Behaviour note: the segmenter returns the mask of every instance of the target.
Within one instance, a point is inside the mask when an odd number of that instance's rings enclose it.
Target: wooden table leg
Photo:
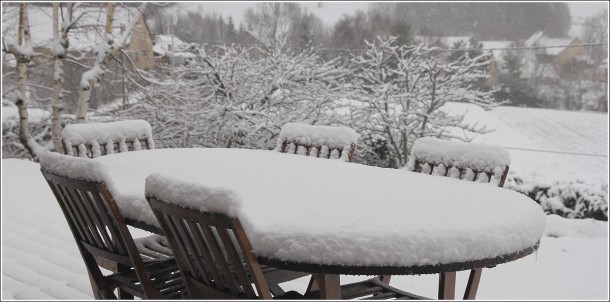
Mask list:
[[[474,300],[476,296],[481,276],[482,270],[482,268],[477,268],[471,270],[466,288],[466,290],[464,294],[464,300]]]
[[[443,272],[445,273],[440,273],[439,280],[438,298],[439,300],[443,299],[454,300],[455,298],[456,272]]]
[[[316,282],[319,287],[320,291],[320,298],[323,299],[340,300],[341,298],[340,279],[340,275],[318,273],[320,274],[315,274]]]

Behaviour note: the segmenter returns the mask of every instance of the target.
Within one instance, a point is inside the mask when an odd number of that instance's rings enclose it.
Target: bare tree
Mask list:
[[[52,100],[51,133],[54,150],[58,152],[62,149],[61,140],[61,118],[64,107],[63,101],[64,69],[64,62],[67,55],[69,45],[68,36],[69,31],[76,23],[82,14],[76,18],[73,17],[73,13],[78,4],[70,3],[65,4],[68,11],[65,16],[61,10],[64,4],[56,2],[53,5],[53,45],[54,67],[53,79],[54,83]],[[61,24],[60,22],[61,15]]]
[[[93,67],[84,73],[81,78],[79,100],[79,108],[77,116],[77,123],[83,123],[86,119],[86,114],[88,110],[91,97],[91,90],[100,83],[101,79],[105,73],[110,62],[118,57],[122,49],[127,46],[130,37],[136,25],[146,8],[147,3],[142,3],[131,21],[116,41],[112,33],[115,3],[108,3],[105,36],[102,42],[95,47],[96,57]]]
[[[408,161],[411,146],[417,138],[429,136],[467,140],[472,138],[451,133],[450,129],[454,127],[468,132],[483,133],[487,131],[484,127],[463,123],[463,116],[451,115],[441,109],[445,103],[451,101],[468,102],[486,108],[497,106],[492,97],[493,91],[481,91],[470,84],[475,80],[487,77],[483,67],[489,64],[488,53],[471,59],[467,53],[453,62],[446,62],[434,49],[421,46],[394,46],[396,36],[385,39],[380,39],[377,43],[367,42],[369,49],[352,59],[355,71],[353,85],[357,93],[350,105],[353,125],[365,136],[378,136],[387,144],[388,161],[387,166],[398,168],[404,166]]]
[[[277,2],[269,3],[257,3],[254,9],[251,8],[246,11],[245,18],[248,28],[254,32],[260,40],[268,45],[274,45],[279,42],[284,43],[296,25],[296,21],[301,17],[301,9],[299,3],[281,3]]]
[[[39,145],[31,137],[29,125],[27,93],[26,89],[28,64],[35,55],[32,47],[28,15],[28,7],[26,3],[19,4],[18,34],[17,42],[11,37],[3,37],[3,51],[14,55],[17,61],[17,72],[18,78],[17,82],[16,99],[15,104],[17,105],[19,114],[19,140],[31,156],[35,158],[38,152]]]

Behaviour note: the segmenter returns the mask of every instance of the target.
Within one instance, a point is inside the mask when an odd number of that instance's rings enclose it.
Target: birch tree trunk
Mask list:
[[[97,46],[96,53],[97,57],[93,67],[82,75],[80,84],[79,107],[77,118],[77,123],[84,123],[86,119],[86,114],[89,108],[92,88],[98,85],[106,71],[108,63],[114,58],[116,58],[120,52],[126,45],[137,23],[141,17],[146,7],[147,3],[143,3],[138,9],[132,20],[118,39],[115,41],[112,34],[112,27],[114,16],[114,3],[108,3],[106,25],[106,32],[104,42]]]
[[[29,120],[27,108],[28,107],[26,91],[27,75],[27,65],[30,61],[31,57],[27,50],[24,54],[21,46],[25,43],[25,49],[31,49],[31,40],[28,17],[27,6],[25,3],[21,3],[20,6],[19,17],[18,40],[19,50],[13,53],[17,60],[18,81],[17,86],[18,90],[18,94],[16,103],[20,119],[19,135],[19,139],[30,155],[35,156],[34,151],[30,145],[29,142],[31,136],[29,130]]]
[[[53,47],[54,61],[54,74],[53,76],[54,82],[52,104],[51,129],[52,139],[54,150],[58,152],[62,152],[61,133],[61,120],[62,112],[64,108],[63,99],[64,69],[64,62],[68,49],[68,33],[73,24],[73,11],[74,3],[67,3],[67,17],[68,22],[60,22],[59,17],[59,11],[60,3],[55,2],[53,5],[53,33],[54,43]]]

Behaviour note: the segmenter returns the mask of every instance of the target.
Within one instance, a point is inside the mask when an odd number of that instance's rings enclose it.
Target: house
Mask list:
[[[491,61],[488,67],[488,84],[495,85],[499,83],[500,75],[505,72],[506,72],[504,64],[504,55],[506,54],[507,48],[513,48],[515,43],[511,41],[480,41],[484,49],[490,52],[491,56]]]
[[[75,17],[83,13],[77,24],[86,26],[78,26],[70,30],[68,37],[69,43],[68,51],[79,58],[85,52],[85,57],[89,59],[94,56],[93,52],[97,45],[103,41],[106,16],[106,3],[84,3],[73,12]],[[52,57],[53,41],[53,9],[50,3],[33,3],[28,6],[28,13],[32,45],[36,53]],[[149,70],[154,68],[152,35],[146,21],[146,17],[143,14],[134,29],[129,44],[124,50],[131,58],[139,69]],[[16,36],[19,6],[15,4],[10,4],[3,8],[3,36]],[[115,9],[113,24],[113,36],[118,37],[129,23],[137,8],[120,6]]]
[[[145,70],[150,70],[154,69],[155,65],[153,49],[153,38],[146,21],[146,17],[143,13],[137,22],[133,30],[130,43],[129,44],[125,51],[133,61],[136,67]]]
[[[76,26],[70,30],[68,36],[70,60],[66,61],[64,65],[64,93],[65,113],[73,113],[78,103],[80,83],[82,74],[91,68],[95,60],[95,50],[104,40],[106,20],[106,3],[96,3],[90,2],[81,4],[74,12],[74,17],[81,16]],[[51,3],[32,3],[27,5],[32,47],[36,55],[29,64],[28,75],[28,81],[31,85],[29,90],[38,97],[31,99],[34,105],[45,106],[45,104],[35,104],[37,100],[50,99],[53,90],[43,88],[53,86],[53,68],[54,64],[53,51],[53,9]],[[152,37],[146,22],[146,17],[142,16],[135,25],[129,44],[123,49],[131,60],[122,60],[122,66],[113,61],[107,67],[107,72],[102,79],[102,84],[94,90],[91,100],[91,108],[111,102],[119,96],[127,94],[128,86],[123,84],[125,75],[121,66],[129,70],[134,67],[143,70],[150,70],[154,68],[154,62]],[[2,25],[3,29],[3,37],[17,37],[19,5],[15,3],[11,3],[3,7]],[[115,10],[112,35],[118,38],[132,20],[137,8],[132,6],[117,5]],[[7,59],[7,64],[3,64],[3,75],[15,69],[11,61],[12,55],[3,55],[3,59]],[[11,81],[8,76],[2,80]],[[62,10],[66,14],[65,3]]]
[[[199,45],[192,43],[186,43],[174,35],[166,35],[160,34],[155,36],[153,51],[157,65],[163,65],[182,66],[191,64],[197,60],[196,50]]]
[[[413,37],[417,43],[422,44],[428,47],[436,47],[444,49],[450,49],[454,47],[458,43],[462,43],[466,48],[469,47],[469,42],[472,37],[470,36],[435,36],[417,35]]]
[[[541,31],[534,34],[524,42],[524,47],[542,47],[535,51],[537,61],[541,63],[548,63],[554,65],[558,70],[574,64],[585,67],[591,64],[589,53],[586,48],[582,46],[582,42],[578,37],[566,38],[550,38],[544,35],[545,34]]]

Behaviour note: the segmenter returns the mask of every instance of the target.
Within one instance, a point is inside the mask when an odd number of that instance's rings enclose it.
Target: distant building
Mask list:
[[[511,41],[480,41],[484,49],[489,51],[491,55],[491,61],[488,67],[488,84],[495,85],[499,83],[500,76],[502,73],[506,72],[504,64],[504,56],[506,53],[506,49],[510,48],[515,46],[515,43]]]
[[[537,62],[551,64],[560,69],[567,66],[575,64],[583,67],[591,64],[589,52],[582,46],[582,42],[578,37],[566,38],[547,38],[542,31],[541,31],[534,34],[524,42],[524,47],[542,47],[535,51]]]
[[[125,51],[134,62],[134,63],[139,69],[148,70],[152,70],[155,66],[153,50],[153,37],[147,24],[145,15],[143,13],[142,16],[137,22],[133,30],[130,43],[129,44]]]

